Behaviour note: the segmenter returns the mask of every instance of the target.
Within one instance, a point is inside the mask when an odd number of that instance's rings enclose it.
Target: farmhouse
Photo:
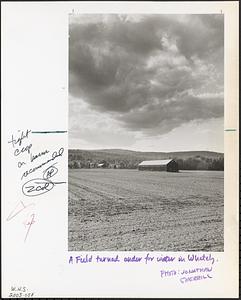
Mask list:
[[[144,161],[139,164],[138,167],[139,170],[159,171],[176,172],[178,172],[178,166],[177,162],[172,159],[167,159],[169,160],[158,160]]]
[[[97,166],[99,168],[105,168],[105,164],[103,163],[98,163]]]
[[[97,164],[97,168],[108,168],[108,164],[109,165],[106,161],[102,161],[98,163]]]

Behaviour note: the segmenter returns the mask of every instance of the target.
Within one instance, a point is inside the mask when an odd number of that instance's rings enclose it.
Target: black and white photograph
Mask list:
[[[83,14],[71,13],[69,17],[69,83],[68,166],[68,251],[205,251],[220,252],[224,251],[224,15],[220,14]]]
[[[2,298],[64,298],[79,299],[198,298],[203,299],[238,298],[239,292],[239,55],[239,1],[62,1],[16,2],[6,1],[1,5],[2,73],[2,194]]]

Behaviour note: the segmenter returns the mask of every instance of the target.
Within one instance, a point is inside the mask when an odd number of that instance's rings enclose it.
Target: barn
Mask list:
[[[138,170],[144,171],[142,170],[155,171],[161,171],[174,172],[178,172],[178,165],[176,161],[172,159],[167,159],[169,160],[157,160],[145,161],[141,162],[138,166]]]

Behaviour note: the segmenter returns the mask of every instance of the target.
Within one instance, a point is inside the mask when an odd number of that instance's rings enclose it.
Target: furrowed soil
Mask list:
[[[69,235],[69,251],[76,251],[210,251],[223,251],[224,247],[223,237],[224,215],[224,171],[182,171],[178,173],[109,169],[78,169],[69,171],[69,181],[68,186],[69,190],[68,209]]]

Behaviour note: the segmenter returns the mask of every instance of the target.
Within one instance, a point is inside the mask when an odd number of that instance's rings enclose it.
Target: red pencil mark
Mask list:
[[[31,226],[35,223],[35,219],[33,218],[35,218],[35,214],[31,214],[31,218],[32,216],[31,220],[26,223],[26,227],[27,225],[28,227],[25,237],[24,242],[26,242],[26,240],[29,234]]]
[[[25,209],[32,205],[34,205],[34,203],[33,203],[26,205],[25,205],[23,201],[20,201],[16,206],[10,213],[6,220],[9,221],[12,219]]]

